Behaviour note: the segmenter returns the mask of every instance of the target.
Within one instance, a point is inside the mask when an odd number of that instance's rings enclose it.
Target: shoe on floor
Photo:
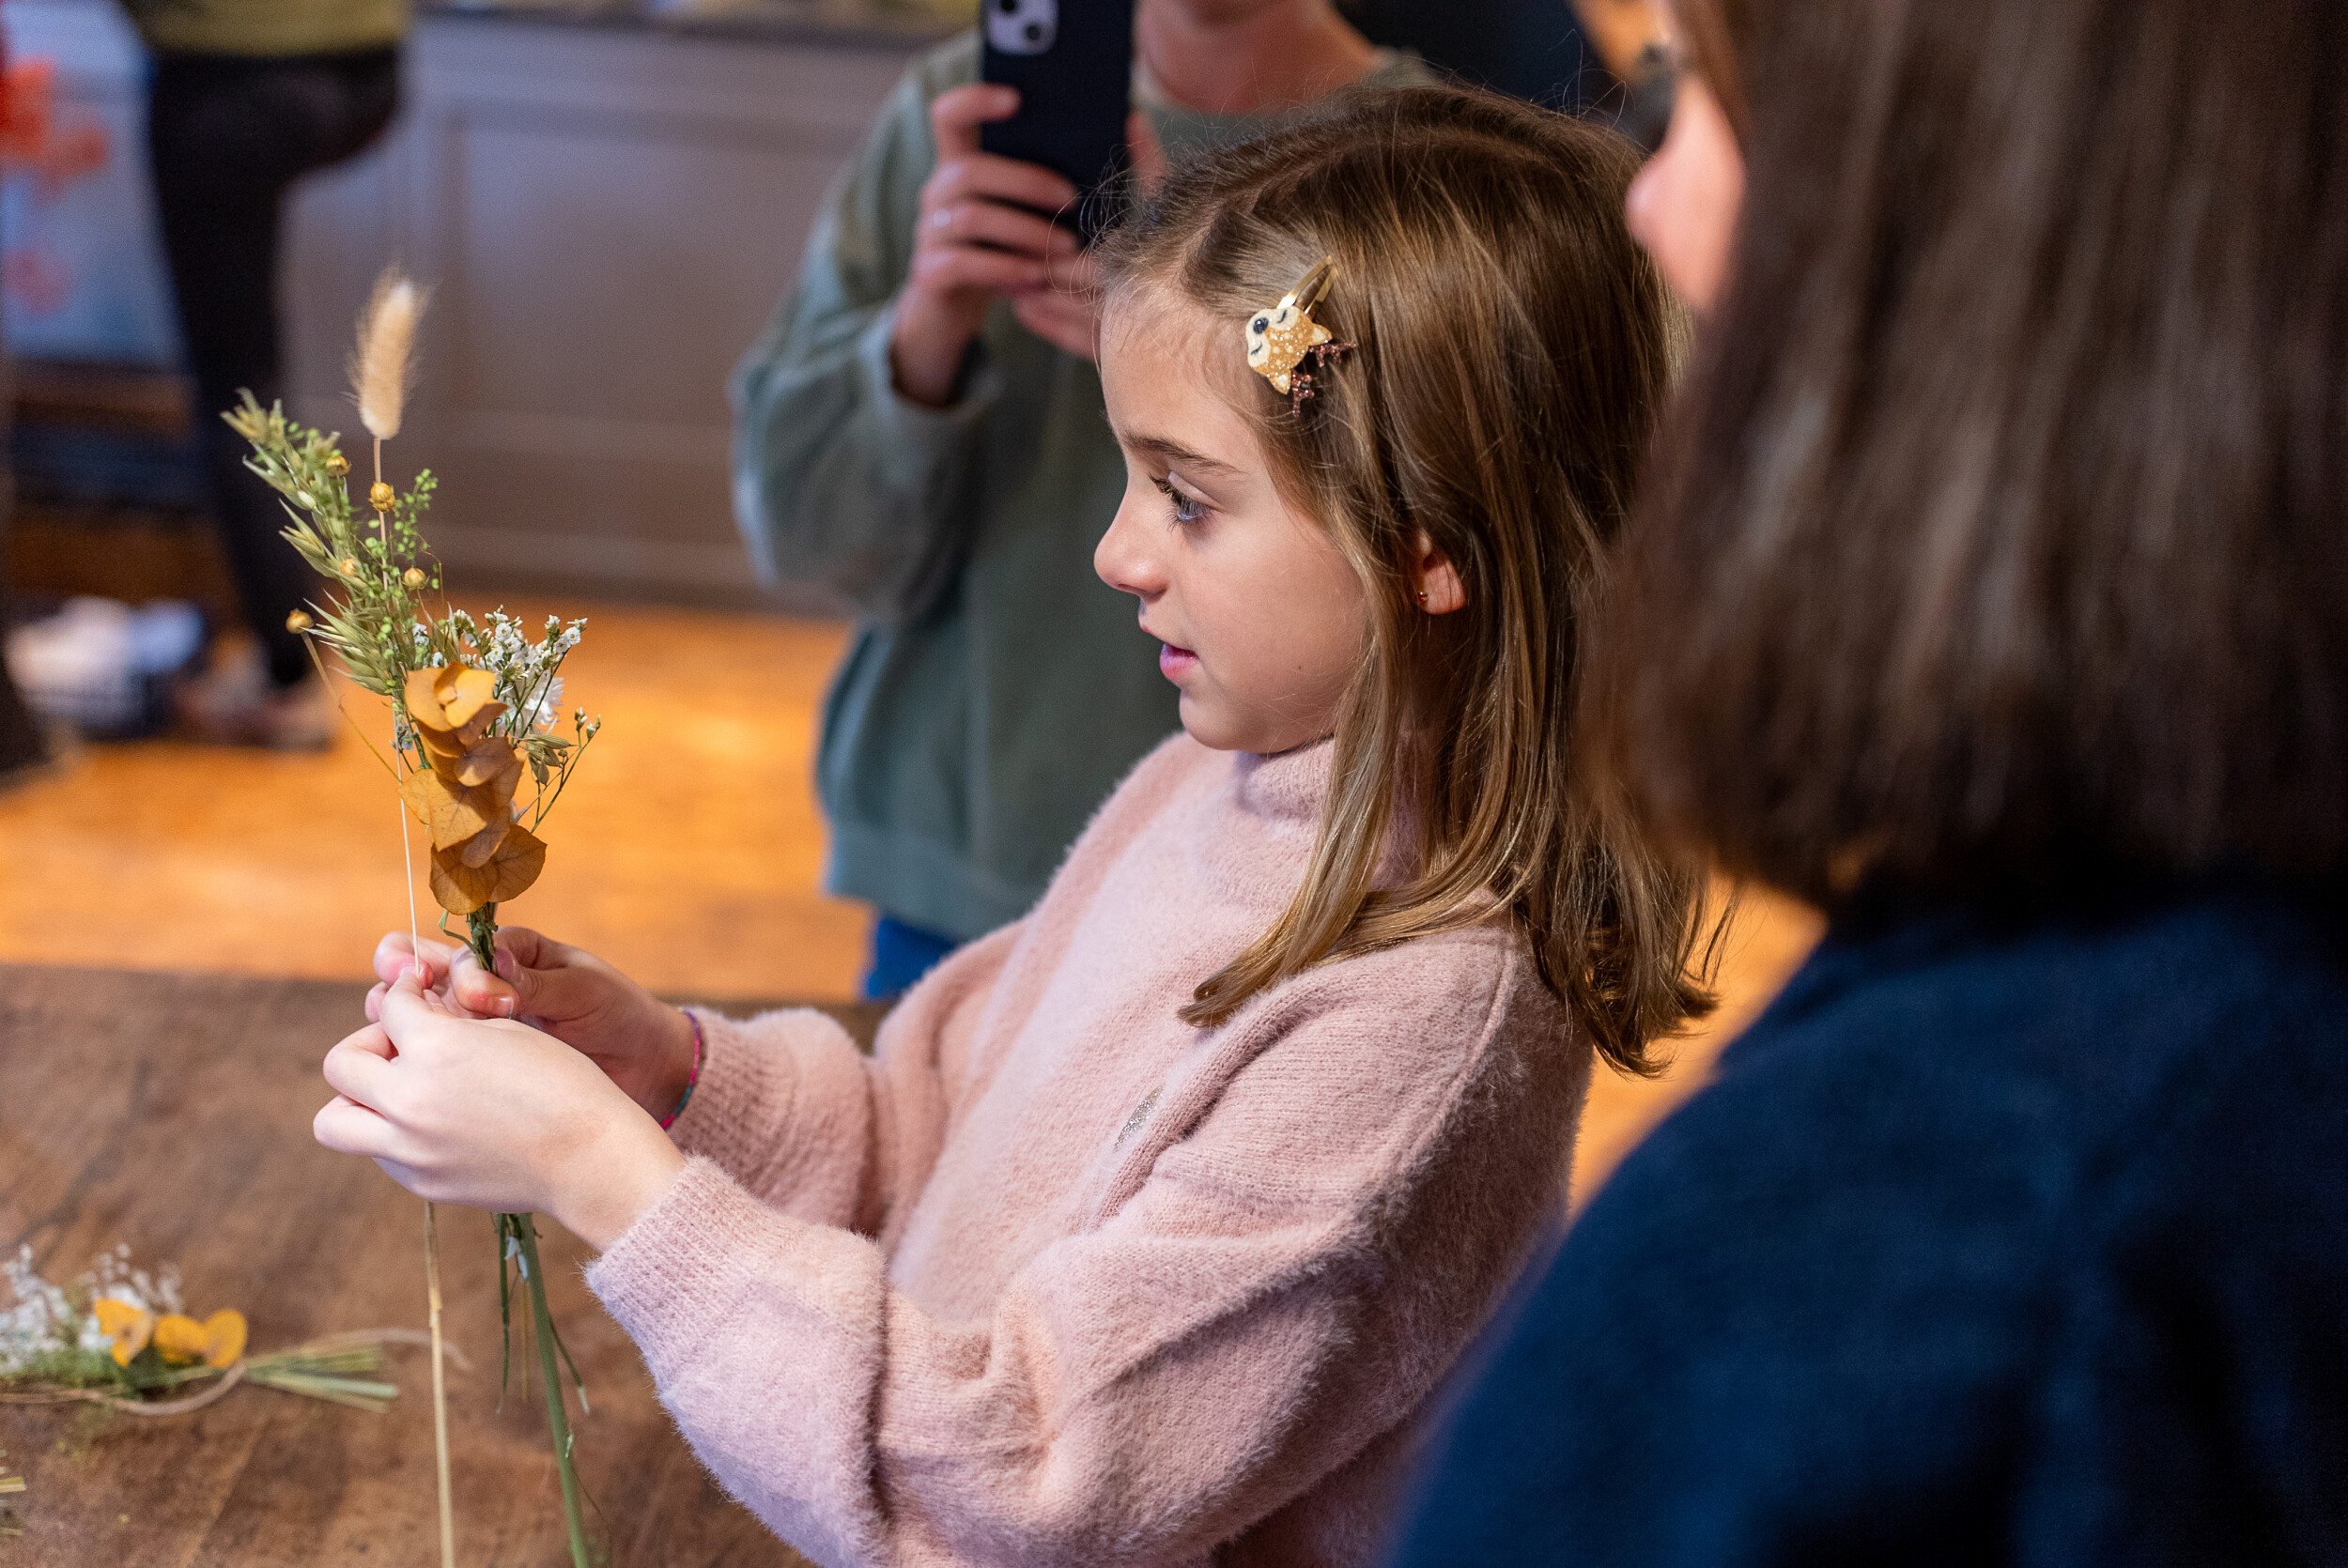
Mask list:
[[[205,744],[253,746],[290,752],[315,752],[330,748],[336,714],[332,699],[319,681],[309,677],[290,687],[274,687],[251,649],[239,649],[179,687],[178,707],[184,737]]]

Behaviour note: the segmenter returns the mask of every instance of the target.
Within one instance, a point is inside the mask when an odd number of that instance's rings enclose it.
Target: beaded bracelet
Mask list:
[[[676,1106],[658,1125],[665,1130],[672,1128],[687,1108],[697,1086],[703,1055],[703,1027],[697,1015],[687,1009],[686,1014],[692,1028],[694,1043],[693,1062],[687,1084]]]

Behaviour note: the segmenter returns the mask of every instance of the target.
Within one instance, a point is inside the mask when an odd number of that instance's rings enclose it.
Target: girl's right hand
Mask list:
[[[691,1074],[695,1053],[693,1026],[682,1009],[670,1006],[593,955],[519,927],[503,927],[496,935],[497,974],[485,973],[467,945],[424,939],[420,952],[404,930],[386,934],[374,955],[378,984],[367,998],[368,1018],[378,1022],[381,1001],[389,986],[422,961],[425,985],[459,1017],[517,1020],[562,1040],[595,1063],[615,1084],[657,1120],[673,1111]]]

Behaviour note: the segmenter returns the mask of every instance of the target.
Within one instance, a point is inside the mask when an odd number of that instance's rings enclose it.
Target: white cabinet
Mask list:
[[[756,584],[731,521],[725,377],[789,286],[819,204],[922,38],[836,23],[865,14],[935,38],[941,24],[904,13],[857,13],[857,0],[766,0],[765,8],[735,7],[736,29],[724,37],[643,24],[425,13],[411,38],[403,110],[382,144],[350,163],[306,180],[291,202],[281,286],[288,329],[286,383],[292,411],[323,425],[357,431],[344,374],[353,323],[378,272],[399,260],[435,291],[421,353],[423,379],[388,466],[403,480],[428,465],[443,482],[428,537],[457,575],[498,586],[715,605],[776,604]],[[107,165],[57,192],[12,177],[5,192],[8,315],[16,350],[39,359],[167,365],[178,350],[145,170],[143,54],[112,0],[9,0],[3,16],[18,54],[45,54],[58,61],[60,119],[108,131]],[[794,12],[816,16],[785,38],[759,35],[741,17]],[[784,595],[786,607],[829,608],[811,594]]]
[[[288,242],[289,401],[301,417],[355,429],[342,372],[353,318],[380,266],[396,257],[434,290],[410,427],[390,452],[400,477],[428,464],[443,482],[430,538],[454,571],[473,578],[618,596],[713,604],[762,602],[731,520],[725,376],[788,287],[821,199],[910,57],[912,43],[778,42],[513,20],[425,16],[410,47],[406,105],[388,143],[356,162],[313,180],[300,195]]]

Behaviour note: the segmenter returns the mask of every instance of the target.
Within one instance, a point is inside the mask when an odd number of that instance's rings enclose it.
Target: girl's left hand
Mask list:
[[[378,1022],[340,1041],[325,1057],[325,1078],[339,1093],[314,1118],[315,1136],[328,1148],[372,1157],[396,1181],[428,1201],[462,1204],[500,1212],[546,1212],[596,1249],[606,1248],[662,1194],[685,1161],[665,1132],[592,1062],[559,1040],[516,1022],[460,1018],[425,989],[412,969],[381,994]]]

